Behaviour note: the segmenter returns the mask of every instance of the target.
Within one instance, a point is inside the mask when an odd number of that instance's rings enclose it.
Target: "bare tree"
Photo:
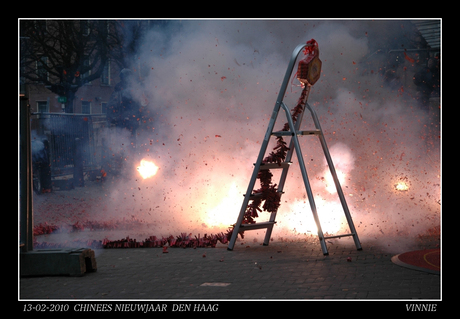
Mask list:
[[[42,83],[49,89],[60,96],[66,97],[65,112],[72,113],[75,94],[82,85],[100,77],[109,58],[111,50],[115,49],[123,41],[117,37],[117,28],[111,21],[103,20],[20,20],[20,27],[21,42],[20,49],[21,78],[30,83]]]

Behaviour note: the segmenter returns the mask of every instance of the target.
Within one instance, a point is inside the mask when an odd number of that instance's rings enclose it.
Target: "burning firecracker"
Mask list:
[[[397,182],[399,183],[395,184],[395,189],[399,191],[407,191],[409,188],[407,184],[403,182]]]
[[[394,185],[394,189],[398,191],[408,191],[411,185],[411,184],[407,176],[400,176]]]
[[[142,179],[146,179],[153,176],[158,172],[159,168],[159,167],[154,164],[153,162],[142,159],[140,163],[140,166],[137,167],[137,169],[142,177],[144,178]]]

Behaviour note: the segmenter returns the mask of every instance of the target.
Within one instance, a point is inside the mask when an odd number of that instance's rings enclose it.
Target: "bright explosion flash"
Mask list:
[[[137,169],[142,177],[145,179],[149,178],[155,175],[156,175],[157,171],[158,171],[159,167],[154,164],[153,162],[142,159],[140,163],[140,166],[137,167]]]
[[[395,191],[408,191],[411,186],[411,182],[408,178],[407,176],[401,175],[403,176],[399,176],[399,178],[395,181],[394,182],[393,186]]]
[[[346,223],[345,216],[341,204],[336,202],[328,202],[321,198],[316,198],[315,201],[317,205],[317,210],[323,232],[331,235],[339,232]],[[289,228],[293,229],[299,233],[310,233],[317,234],[317,228],[308,201],[297,200],[291,207],[292,212],[287,216]]]
[[[326,185],[325,187],[327,191],[331,194],[335,194],[337,192],[333,177],[329,170],[327,168],[327,172],[325,172],[325,178]],[[345,181],[345,173],[342,172],[338,170],[336,170],[337,176],[340,184],[342,185]]]
[[[395,189],[399,191],[407,191],[409,188],[409,186],[404,182],[401,181],[396,184],[395,185]]]
[[[241,204],[241,195],[236,184],[232,183],[229,189],[227,194],[223,194],[223,199],[210,210],[206,213],[205,222],[208,226],[213,227],[219,226],[220,227],[227,227],[235,222],[235,212],[239,211]]]

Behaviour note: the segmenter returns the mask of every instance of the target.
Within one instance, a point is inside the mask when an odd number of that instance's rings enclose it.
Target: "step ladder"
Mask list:
[[[306,83],[302,93],[301,102],[304,106],[295,123],[288,108],[283,101],[286,90],[289,83],[295,63],[299,54],[305,47],[309,46],[309,41],[306,45],[302,44],[298,45],[294,50],[285,75],[259,154],[245,195],[237,221],[233,226],[233,231],[227,250],[233,250],[238,234],[249,230],[266,229],[265,239],[263,245],[268,246],[276,217],[277,211],[272,212],[268,221],[264,222],[248,223],[243,223],[245,213],[250,200],[256,199],[260,194],[253,194],[254,187],[260,170],[275,169],[282,169],[277,191],[280,197],[283,193],[284,187],[289,168],[292,164],[291,160],[294,150],[296,153],[312,213],[317,227],[319,240],[323,254],[328,255],[326,243],[326,239],[352,236],[357,250],[362,250],[360,242],[341,187],[318,118],[315,111],[307,102],[311,87],[315,83]],[[298,137],[307,135],[318,136],[337,190],[338,195],[349,227],[350,233],[332,236],[324,236],[318,216],[315,202],[310,185]],[[291,137],[289,144],[289,149],[284,160],[281,164],[275,163],[264,163],[263,161],[269,142],[271,136],[282,136]],[[284,110],[289,126],[289,131],[273,131],[280,109]],[[310,111],[315,126],[314,130],[301,131],[300,128],[305,109]],[[319,61],[319,70],[314,70],[320,74],[321,63]]]

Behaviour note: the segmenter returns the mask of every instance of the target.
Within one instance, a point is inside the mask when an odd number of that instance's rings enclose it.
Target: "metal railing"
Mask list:
[[[40,113],[32,113],[31,126],[32,130],[38,138],[48,140],[50,149],[49,150],[51,169],[51,175],[56,176],[63,175],[72,170],[75,165],[75,157],[77,145],[81,148],[81,164],[84,170],[89,170],[96,169],[101,166],[101,151],[98,147],[98,136],[100,129],[106,126],[105,114],[87,114],[38,112]]]

